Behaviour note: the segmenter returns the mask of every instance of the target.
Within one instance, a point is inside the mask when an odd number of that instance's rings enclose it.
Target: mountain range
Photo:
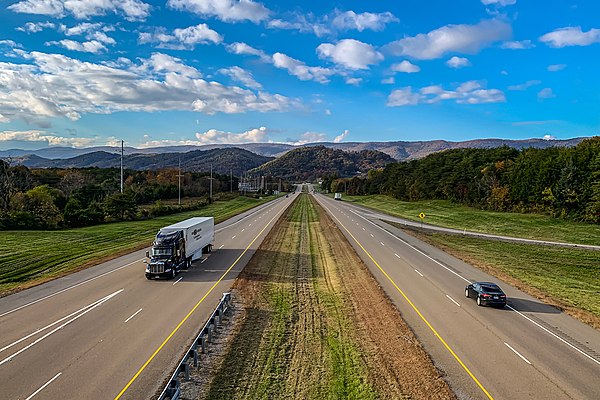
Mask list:
[[[377,150],[387,154],[398,161],[417,159],[422,158],[432,153],[448,149],[463,148],[490,148],[506,146],[518,149],[530,147],[538,148],[559,147],[573,147],[586,138],[573,138],[565,140],[528,139],[524,140],[483,139],[455,142],[442,140],[424,141],[360,142],[326,143],[315,143],[303,145],[308,146],[322,145],[329,148],[347,151]],[[206,151],[215,149],[238,148],[266,157],[279,157],[288,152],[301,146],[278,143],[247,143],[245,144],[216,144],[196,146],[175,146],[144,148],[124,147],[124,154],[128,156],[135,154],[143,155],[173,153],[182,153],[200,150]],[[101,146],[86,148],[52,147],[36,150],[24,150],[20,149],[0,150],[0,158],[9,158],[14,159],[29,156],[26,160],[35,160],[38,164],[43,162],[30,155],[47,159],[65,159],[96,152],[102,152],[114,154],[120,154],[120,147]],[[28,165],[28,161],[23,164]]]

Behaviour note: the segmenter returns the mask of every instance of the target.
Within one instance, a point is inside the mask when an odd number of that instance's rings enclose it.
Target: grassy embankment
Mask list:
[[[420,231],[419,236],[433,244],[548,303],[556,306],[600,330],[600,251],[511,243],[453,235],[433,234]],[[488,212],[443,201],[402,202],[386,196],[346,196],[344,200],[353,202],[394,215],[409,219],[418,220],[417,214],[422,211],[427,215],[426,222],[442,226],[519,237],[598,245],[600,244],[600,227],[596,225],[581,224],[540,215]]]
[[[387,399],[452,399],[452,393],[397,312],[341,233],[323,211],[307,195],[302,194],[281,218],[233,285],[237,296],[243,303],[243,316],[212,382],[198,398],[203,399]]]
[[[215,224],[263,203],[269,199],[259,200],[243,197],[238,197],[232,200],[219,201],[198,210],[154,218],[149,220],[113,223],[81,228],[52,231],[0,231],[0,296],[35,285],[131,251],[149,246],[159,228],[195,216],[214,216]]]

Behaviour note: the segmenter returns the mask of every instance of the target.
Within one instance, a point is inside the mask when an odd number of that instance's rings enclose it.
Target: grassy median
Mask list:
[[[340,231],[323,210],[307,194],[301,194],[272,230],[234,284],[234,295],[241,300],[242,318],[235,318],[237,327],[209,385],[200,385],[200,394],[194,398],[209,399],[453,399],[454,395],[397,311]]]
[[[159,217],[148,220],[113,223],[81,228],[52,231],[0,231],[0,296],[38,284],[134,250],[149,246],[157,231],[162,227],[194,216],[214,216],[215,224],[263,203],[268,200],[259,200],[240,196],[232,200],[218,201],[199,210]]]

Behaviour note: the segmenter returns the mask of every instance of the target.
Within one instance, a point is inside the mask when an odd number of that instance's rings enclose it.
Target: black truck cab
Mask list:
[[[185,242],[182,231],[174,231],[166,234],[159,232],[156,237],[153,243],[151,251],[145,255],[150,258],[147,266],[145,275],[147,279],[151,279],[155,277],[163,277],[174,278],[181,269],[185,269],[189,267],[190,260],[186,259]]]

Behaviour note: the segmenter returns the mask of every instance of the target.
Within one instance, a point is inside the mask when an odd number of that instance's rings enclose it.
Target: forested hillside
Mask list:
[[[544,212],[557,216],[600,224],[600,136],[581,141],[576,147],[518,150],[506,147],[490,149],[456,149],[432,154],[423,159],[389,164],[384,168],[370,171],[367,178],[338,179],[330,174],[324,178],[323,187],[333,191],[342,191],[345,185],[349,194],[387,194],[404,201],[428,199],[447,199],[492,210]]]
[[[382,167],[394,161],[389,155],[378,151],[368,150],[357,152],[349,152],[328,148],[324,146],[315,146],[311,147],[303,147],[295,149],[278,158],[251,171],[256,174],[279,176],[285,179],[298,181],[307,180],[313,180],[324,175],[331,174],[342,177],[348,177],[367,172],[372,169]]]

